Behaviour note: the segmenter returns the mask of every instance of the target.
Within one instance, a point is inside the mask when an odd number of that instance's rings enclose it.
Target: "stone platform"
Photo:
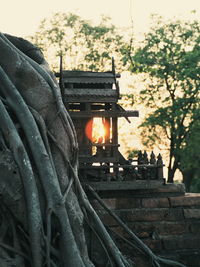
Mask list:
[[[122,187],[115,185],[107,185],[107,190],[99,184],[93,185],[91,184],[103,199],[107,206],[111,208],[142,240],[146,244],[152,249],[155,254],[179,261],[189,267],[200,267],[200,194],[185,193],[183,184],[165,184],[157,185],[151,182],[142,188],[141,184],[133,185],[127,184]],[[131,239],[127,234],[110,215],[106,213],[96,200],[90,200],[97,211],[105,225],[109,227],[113,231],[129,240]],[[130,257],[132,257],[138,267],[144,267],[151,266],[147,261],[139,256],[132,248],[122,241],[116,236],[116,239],[123,252]]]

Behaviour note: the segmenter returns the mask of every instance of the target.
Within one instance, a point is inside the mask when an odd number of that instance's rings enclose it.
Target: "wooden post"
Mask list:
[[[143,156],[142,151],[139,151],[138,154],[138,161],[137,159],[138,163],[138,166],[143,164],[144,160],[143,162]],[[139,166],[138,168],[138,172],[140,176],[141,178],[142,176],[142,170]]]
[[[112,149],[113,157],[118,160],[119,160],[118,145],[117,147],[118,143],[118,118],[116,117],[112,117],[112,144],[116,145],[115,146],[114,145]],[[114,167],[113,169],[115,174],[118,180],[118,163],[113,163]],[[116,104],[113,103],[112,106],[112,110],[115,111],[117,110],[117,108]]]

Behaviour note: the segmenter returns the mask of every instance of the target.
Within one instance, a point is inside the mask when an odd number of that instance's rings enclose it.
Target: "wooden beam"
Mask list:
[[[102,117],[110,117],[114,118],[123,117],[139,117],[139,112],[137,110],[129,111],[122,111],[116,110],[114,111],[94,111],[90,112],[86,111],[69,111],[70,116],[73,118],[85,118]]]

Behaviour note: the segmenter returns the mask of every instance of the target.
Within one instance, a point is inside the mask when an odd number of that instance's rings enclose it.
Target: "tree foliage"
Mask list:
[[[111,61],[111,57],[117,57],[117,64],[119,67],[123,64],[120,63],[120,50],[123,44],[122,36],[118,32],[115,26],[110,23],[110,18],[103,16],[99,24],[98,25],[94,25],[89,21],[83,19],[79,16],[75,14],[56,13],[50,18],[42,21],[37,32],[30,39],[34,44],[41,48],[45,55],[45,56],[54,68],[59,64],[55,62],[56,57],[58,63],[58,56],[62,55],[65,66],[68,70],[74,69],[77,70],[88,70],[95,71],[104,70],[109,67],[110,70]]]
[[[186,146],[194,146],[196,138],[194,134],[196,127],[194,126],[199,118],[199,112],[200,60],[200,25],[199,21],[185,21],[175,20],[166,22],[160,17],[154,16],[154,24],[142,43],[140,47],[131,54],[126,54],[125,59],[130,65],[130,71],[136,73],[144,73],[146,88],[140,92],[140,99],[151,111],[141,126],[144,129],[146,145],[150,145],[151,142],[162,144],[166,141],[169,152],[168,181],[172,182],[176,170],[179,169],[183,172],[186,168],[186,164],[183,161],[185,151],[190,148]],[[187,164],[188,168],[192,161],[189,157],[190,164]]]
[[[188,135],[185,140],[185,142],[181,151],[180,152],[181,156],[180,169],[182,170],[183,176],[183,182],[185,183],[187,192],[188,191],[195,192],[200,192],[200,181],[199,177],[200,173],[200,167],[199,169],[200,163],[199,147],[200,139],[200,124],[199,119],[200,117],[199,110],[196,115],[195,123],[191,126],[191,129]]]

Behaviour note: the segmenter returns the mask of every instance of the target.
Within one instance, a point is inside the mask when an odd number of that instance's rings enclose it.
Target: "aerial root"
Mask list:
[[[41,252],[40,254],[41,246],[41,242],[42,222],[40,210],[39,205],[40,207],[38,196],[37,188],[35,183],[35,179],[28,155],[14,125],[1,100],[0,102],[0,112],[1,114],[0,119],[0,123],[2,127],[1,129],[6,140],[10,144],[10,148],[12,151],[16,162],[18,166],[24,187],[25,199],[26,199],[29,230],[29,233],[32,240],[31,246],[32,248],[33,262],[34,266],[41,266]],[[38,218],[35,222],[35,215]],[[0,73],[0,81],[1,79],[2,73]],[[29,179],[26,178],[29,177]]]
[[[1,84],[0,88],[1,92],[6,98],[9,105],[15,113],[25,134],[38,170],[40,180],[44,190],[47,202],[47,206],[51,207],[60,223],[61,231],[61,245],[63,249],[62,257],[64,262],[68,262],[68,266],[84,266],[75,242],[69,221],[65,206],[62,203],[62,196],[57,176],[56,176],[50,160],[39,131],[34,119],[26,104],[18,92],[1,67],[0,68],[0,78]],[[6,119],[1,115],[1,123],[4,118],[5,129],[8,129],[7,122],[9,120],[11,125],[9,129],[10,135],[9,134],[11,144],[13,144],[13,149],[15,153],[15,159],[17,162],[21,172],[20,174],[26,171],[29,172],[24,174],[24,183],[30,182],[35,184],[35,179],[32,170],[30,161],[23,145],[12,122],[7,115]],[[36,223],[36,218],[41,218],[41,216],[35,216],[40,210],[39,204],[32,203],[33,209],[28,210],[28,216],[34,216],[29,222],[32,228],[30,226],[30,231],[35,231],[31,238],[31,243],[35,244],[32,253],[38,255],[34,257],[36,263],[33,263],[33,266],[38,267],[42,266],[41,261],[41,253],[39,244],[41,243],[41,236],[38,225]],[[30,193],[33,189],[37,190],[37,186],[31,185],[29,189],[29,193],[26,198],[30,201],[39,201],[38,197],[31,198],[36,195],[36,193]],[[20,145],[16,148],[16,140]],[[6,110],[0,114],[6,114]],[[32,177],[31,179],[27,179],[27,177]],[[16,135],[13,137],[13,132]],[[38,241],[35,241],[37,236]],[[3,105],[0,106],[5,109]],[[71,244],[67,241],[70,240]],[[24,159],[26,156],[26,162]],[[22,164],[25,162],[25,166]],[[6,135],[5,131],[4,135]]]

